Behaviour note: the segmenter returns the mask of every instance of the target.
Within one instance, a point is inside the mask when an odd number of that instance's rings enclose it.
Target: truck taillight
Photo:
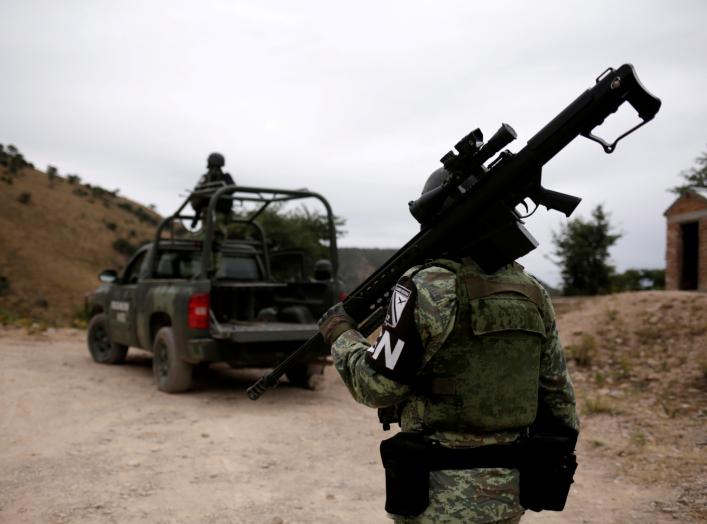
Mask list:
[[[204,293],[202,294],[195,294],[190,297],[188,304],[188,326],[192,329],[208,329],[209,325],[209,315],[210,297],[208,293]]]

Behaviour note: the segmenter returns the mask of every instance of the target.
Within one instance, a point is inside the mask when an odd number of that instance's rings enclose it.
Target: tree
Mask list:
[[[603,209],[602,205],[598,205],[592,212],[592,220],[586,220],[579,218],[570,221],[561,227],[559,233],[553,232],[553,241],[556,247],[554,254],[558,259],[557,263],[561,268],[563,291],[565,295],[593,295],[609,291],[614,268],[609,262],[609,249],[622,235],[613,231],[607,215]]]
[[[9,145],[7,149],[10,156],[9,160],[8,169],[11,174],[17,174],[21,169],[27,165],[27,163],[24,157],[14,145]]]
[[[256,221],[263,227],[266,234],[270,252],[274,253],[292,250],[302,251],[304,258],[305,267],[312,267],[316,260],[329,258],[328,242],[330,237],[327,216],[316,211],[312,211],[305,207],[284,211],[281,206],[273,205],[260,214]],[[230,224],[229,229],[229,236],[236,238],[248,238],[255,234],[253,230],[240,224]],[[345,232],[341,229],[345,224],[345,220],[335,216],[334,223],[337,237],[343,236]],[[248,214],[234,213],[242,219]]]
[[[611,288],[613,292],[637,291],[648,290],[657,290],[665,288],[665,270],[661,269],[632,269],[625,270],[623,273],[615,274],[612,278]]]
[[[49,182],[49,186],[52,187],[54,186],[54,183],[58,176],[58,170],[55,166],[49,165],[48,164],[46,172]]]
[[[696,165],[687,170],[683,170],[679,175],[685,180],[685,184],[680,185],[672,188],[668,191],[681,195],[688,191],[696,189],[707,189],[707,152],[703,152],[695,161]]]

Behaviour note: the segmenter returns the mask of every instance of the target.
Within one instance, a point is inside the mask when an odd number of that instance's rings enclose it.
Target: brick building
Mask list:
[[[707,292],[707,192],[700,190],[691,190],[680,196],[665,212],[667,224],[666,271],[666,290],[697,290]]]

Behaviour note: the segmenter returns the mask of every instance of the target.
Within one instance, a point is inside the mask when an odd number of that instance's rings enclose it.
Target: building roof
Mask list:
[[[698,205],[702,204],[700,207],[707,209],[707,189],[701,188],[692,188],[678,196],[678,197],[665,211],[662,215],[667,216],[677,209],[676,207],[688,200],[695,200]]]

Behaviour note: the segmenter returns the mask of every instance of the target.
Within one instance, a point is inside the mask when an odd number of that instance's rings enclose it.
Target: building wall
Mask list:
[[[666,263],[666,290],[679,290],[680,280],[680,273],[682,266],[682,249],[681,224],[688,222],[698,222],[699,239],[698,256],[699,260],[698,271],[698,290],[707,292],[707,200],[699,196],[688,194],[679,198],[665,213],[667,220]]]
[[[665,286],[667,290],[675,290],[679,289],[679,274],[682,263],[682,244],[680,232],[680,224],[676,222],[672,223],[668,222],[667,227],[666,260]]]
[[[699,233],[699,246],[698,250],[699,254],[699,268],[698,273],[699,283],[698,290],[701,291],[707,292],[707,216],[700,218]]]

